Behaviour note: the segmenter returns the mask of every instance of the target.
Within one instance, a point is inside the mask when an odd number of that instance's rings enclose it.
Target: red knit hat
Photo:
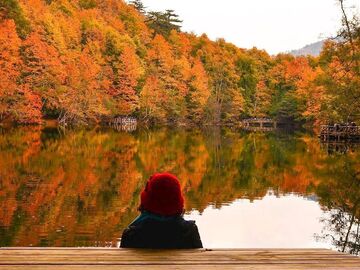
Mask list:
[[[140,209],[148,211],[158,215],[167,216],[179,215],[182,214],[184,206],[184,199],[181,191],[181,187],[179,181],[176,176],[169,173],[156,173],[150,177],[147,183],[145,188],[141,194],[141,202]]]

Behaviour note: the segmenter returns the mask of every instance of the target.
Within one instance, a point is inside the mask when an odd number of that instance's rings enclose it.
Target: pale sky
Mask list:
[[[192,32],[199,35],[205,32],[211,39],[224,38],[229,42],[233,43],[242,48],[248,48],[255,47],[266,50],[271,54],[300,48],[306,45],[320,40],[335,34],[339,27],[341,15],[339,6],[336,4],[336,0],[216,0],[143,0],[144,5],[150,10],[157,10],[173,9],[180,17],[183,21],[183,31]],[[347,7],[355,6],[358,13],[360,9],[360,0],[347,0]]]

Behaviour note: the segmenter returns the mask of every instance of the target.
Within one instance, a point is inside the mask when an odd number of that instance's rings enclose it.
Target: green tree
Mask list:
[[[135,9],[141,13],[144,14],[146,13],[146,8],[142,2],[141,0],[133,0],[129,2],[132,6],[134,6]]]
[[[164,37],[168,37],[170,34],[172,30],[180,31],[182,20],[180,20],[178,15],[174,13],[174,10],[167,10],[164,12],[158,11],[154,11],[148,12],[147,17],[146,24],[147,22],[148,26],[154,30],[156,34],[160,34],[164,36]]]
[[[86,9],[92,9],[97,7],[97,5],[96,0],[79,0],[79,4],[81,8]]]
[[[356,16],[350,20],[347,14],[344,0],[339,0],[341,10],[343,15],[342,20],[342,26],[338,34],[338,38],[337,42],[328,42],[325,46],[320,58],[320,63],[324,71],[323,81],[322,82],[325,87],[326,92],[329,96],[328,101],[323,108],[328,116],[326,120],[344,121],[342,122],[357,120],[360,116],[360,21]]]

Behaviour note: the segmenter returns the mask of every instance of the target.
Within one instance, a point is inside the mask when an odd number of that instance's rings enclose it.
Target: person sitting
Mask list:
[[[178,249],[202,248],[202,244],[198,230],[195,221],[188,221],[183,218],[184,208],[184,199],[179,181],[176,176],[169,173],[157,173],[149,178],[144,189],[141,194],[141,203],[139,209],[141,213],[123,232],[120,245],[121,248]]]

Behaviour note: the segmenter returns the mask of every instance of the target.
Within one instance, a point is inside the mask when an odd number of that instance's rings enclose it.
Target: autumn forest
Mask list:
[[[165,124],[233,124],[243,118],[252,117],[267,117],[308,124],[355,120],[360,113],[360,34],[359,21],[348,17],[343,9],[343,28],[339,29],[337,37],[326,42],[319,57],[304,56],[296,57],[289,54],[270,55],[264,50],[239,48],[221,39],[212,41],[204,34],[200,36],[180,31],[181,20],[173,10],[159,11],[148,11],[139,0],[128,3],[118,0],[0,0],[0,122],[15,122],[21,124],[40,124],[46,119],[57,119],[63,123],[72,124],[98,123],[105,117],[124,115],[134,116],[146,123]],[[339,0],[342,8],[343,1]]]

